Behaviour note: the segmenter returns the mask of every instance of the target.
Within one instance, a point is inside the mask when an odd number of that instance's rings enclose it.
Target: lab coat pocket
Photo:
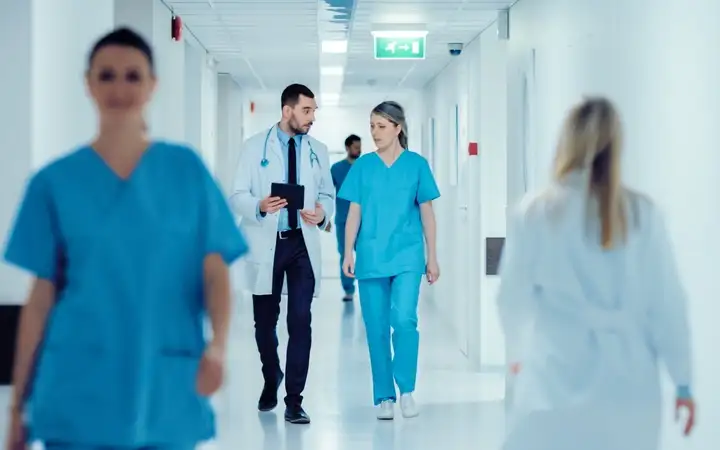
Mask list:
[[[196,381],[201,357],[196,352],[173,348],[162,350],[159,360],[156,374],[155,391],[157,396],[155,420],[157,420],[157,431],[160,436],[167,436],[184,442],[204,440],[211,438],[214,431],[213,418],[209,403],[209,399],[201,397],[196,390]]]

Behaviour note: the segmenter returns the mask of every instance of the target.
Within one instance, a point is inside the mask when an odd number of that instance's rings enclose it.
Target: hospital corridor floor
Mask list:
[[[455,449],[494,450],[499,448],[503,434],[503,380],[500,374],[472,372],[447,326],[431,305],[421,304],[420,311],[421,346],[416,397],[422,415],[413,419],[403,419],[398,408],[395,421],[377,421],[372,404],[369,358],[358,299],[343,304],[339,279],[323,279],[323,294],[313,304],[313,345],[308,384],[304,393],[304,406],[313,420],[310,425],[293,425],[284,423],[282,401],[284,386],[279,390],[280,404],[272,413],[257,412],[257,401],[263,384],[255,342],[250,298],[239,298],[234,315],[226,386],[215,398],[218,421],[218,439],[202,446],[202,450],[378,450],[412,449],[417,450]],[[283,362],[287,338],[283,309],[279,326],[280,354]],[[4,442],[6,407],[0,410],[0,442]],[[9,401],[9,388],[0,387],[0,404]]]

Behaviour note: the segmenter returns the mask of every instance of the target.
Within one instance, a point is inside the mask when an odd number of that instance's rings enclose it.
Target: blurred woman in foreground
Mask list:
[[[89,54],[86,80],[98,111],[99,127],[96,138],[43,167],[30,179],[7,243],[5,260],[31,274],[34,279],[21,317],[13,379],[14,387],[6,450],[24,450],[29,440],[43,441],[45,450],[190,450],[215,436],[215,421],[209,398],[223,383],[231,301],[228,266],[249,249],[220,190],[195,150],[178,143],[148,140],[144,114],[156,85],[153,51],[147,42],[132,30],[120,28],[99,39]],[[211,321],[212,337],[204,336],[204,319]]]
[[[620,178],[621,124],[612,103],[602,98],[589,98],[573,109],[567,118],[556,155],[554,180],[544,192],[524,200],[509,224],[507,244],[503,258],[498,306],[506,339],[514,387],[504,450],[657,450],[662,412],[662,398],[658,362],[662,358],[676,387],[676,410],[687,409],[686,436],[694,425],[695,407],[691,392],[691,356],[685,293],[675,266],[675,259],[663,219],[650,199],[624,187]]]

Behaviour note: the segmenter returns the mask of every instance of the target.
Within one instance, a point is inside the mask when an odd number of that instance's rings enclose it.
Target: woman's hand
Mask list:
[[[26,441],[26,430],[21,411],[19,409],[13,408],[9,416],[7,433],[5,450],[26,450],[28,447]]]
[[[426,266],[426,276],[428,281],[431,285],[435,283],[439,279],[440,275],[440,271],[439,266],[435,258],[430,258]]]
[[[354,257],[351,253],[351,255],[345,255],[342,267],[344,275],[350,278],[354,278],[355,264]]]
[[[687,409],[687,417],[683,431],[684,436],[689,436],[693,429],[695,424],[696,404],[692,398],[676,398],[675,417],[676,421],[680,420],[680,414],[682,409]]]
[[[206,349],[201,360],[198,371],[196,383],[197,392],[201,395],[207,397],[211,396],[217,392],[222,386],[224,381],[225,365],[225,350],[216,345],[210,344]]]

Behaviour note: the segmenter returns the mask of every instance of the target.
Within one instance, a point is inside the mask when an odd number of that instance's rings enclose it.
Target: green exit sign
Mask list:
[[[400,59],[402,60],[425,59],[426,53],[426,38],[425,34],[412,36],[399,34],[395,36],[391,34],[374,34],[374,45],[375,59],[384,60]]]

